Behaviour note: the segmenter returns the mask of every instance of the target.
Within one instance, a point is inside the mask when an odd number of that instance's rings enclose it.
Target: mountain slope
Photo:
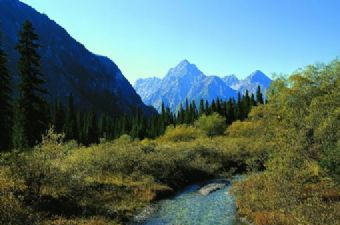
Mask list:
[[[157,110],[161,109],[162,100],[166,106],[169,106],[172,111],[176,111],[181,103],[184,103],[185,99],[194,100],[198,102],[201,98],[211,101],[217,97],[229,98],[237,95],[236,91],[227,86],[222,79],[216,76],[206,76],[198,69],[196,65],[192,64],[186,60],[182,60],[176,67],[170,69],[164,78],[155,80],[150,78],[137,80],[135,86],[136,91],[140,94],[145,104],[153,105]]]
[[[157,91],[159,83],[161,82],[161,79],[155,77],[151,77],[153,78],[140,79],[136,81],[135,86],[134,86],[136,90],[140,90],[141,91],[140,95],[145,96],[145,98],[149,98],[150,97],[149,95]]]
[[[259,85],[264,92],[269,88],[271,81],[272,80],[261,71],[259,70],[257,70],[255,71],[244,79],[245,80],[240,80],[230,85],[230,87],[242,93],[243,93],[247,90],[251,93],[255,93]],[[225,83],[226,81],[226,79],[228,76],[224,78]]]
[[[226,84],[227,85],[230,87],[240,82],[240,81],[233,73],[232,75],[228,75],[222,78],[223,80]]]
[[[131,85],[125,78],[115,63],[105,57],[96,55],[92,53],[70,36],[67,31],[45,15],[38,12],[29,6],[17,0],[0,0],[0,30],[2,34],[1,41],[8,56],[9,63],[8,64],[10,72],[14,75],[14,83],[17,84],[18,80],[18,73],[16,68],[16,64],[18,60],[18,54],[15,49],[18,32],[21,28],[22,23],[26,20],[30,20],[39,36],[39,43],[41,46],[39,53],[41,57],[42,72],[47,82],[46,86],[49,91],[48,100],[52,101],[56,99],[60,99],[65,102],[68,95],[72,93],[78,106],[84,109],[90,109],[99,112],[105,112],[111,114],[132,113],[136,107],[141,108],[145,113],[150,114],[155,112],[152,108],[145,106]]]

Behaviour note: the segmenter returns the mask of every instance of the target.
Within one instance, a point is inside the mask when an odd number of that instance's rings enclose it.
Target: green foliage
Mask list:
[[[61,144],[64,137],[60,134],[55,134],[51,128],[43,138],[42,143],[37,146],[31,151],[27,151],[15,154],[11,168],[16,179],[22,181],[27,187],[28,194],[37,198],[41,198],[43,191],[42,187],[49,185],[59,185],[61,180],[59,179],[69,179],[71,178],[66,176],[58,167],[58,163],[64,159],[67,153],[67,149],[62,146]],[[56,184],[49,183],[51,182],[56,182]]]
[[[17,193],[21,193],[24,189],[22,184],[20,181],[16,181],[11,175],[7,166],[0,166],[0,203],[1,201],[0,208],[0,224],[22,225],[31,224],[37,224],[38,216],[34,214],[32,209],[23,203],[24,196]],[[2,155],[1,159],[8,158],[4,155]]]
[[[195,124],[196,128],[197,127],[201,130],[208,136],[210,137],[223,134],[224,131],[226,127],[225,119],[223,117],[216,113],[213,113],[213,114],[209,116],[203,115],[199,118]]]
[[[133,140],[134,139],[130,136],[126,134],[123,134],[123,135],[119,137],[116,141],[118,142],[125,143],[131,143]]]

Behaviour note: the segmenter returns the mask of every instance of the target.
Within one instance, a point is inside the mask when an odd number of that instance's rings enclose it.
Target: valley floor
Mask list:
[[[62,143],[63,136],[50,130],[41,144],[30,150],[20,152],[16,151],[0,154],[0,224],[47,224],[51,225],[86,224],[127,224],[139,210],[150,203],[173,193],[186,185],[217,176],[226,177],[236,173],[247,172],[247,178],[232,185],[231,193],[236,197],[237,214],[257,225],[340,225],[340,141],[340,62],[336,61],[328,65],[311,66],[293,75],[288,79],[280,78],[275,81],[268,92],[268,103],[253,108],[247,120],[234,122],[226,131],[215,136],[206,136],[211,133],[199,126],[183,125],[168,128],[164,135],[154,140],[133,140],[127,134],[114,141],[103,141],[99,144],[87,147],[78,146],[75,142]],[[210,123],[209,129],[220,127]]]

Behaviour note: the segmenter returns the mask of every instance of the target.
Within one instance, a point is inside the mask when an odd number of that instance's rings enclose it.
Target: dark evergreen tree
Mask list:
[[[222,114],[221,100],[218,98],[216,100],[216,112],[219,112],[217,113]]]
[[[57,133],[63,133],[65,124],[65,114],[64,107],[61,101],[57,101],[55,104],[55,108],[54,112],[53,121],[54,128]]]
[[[12,114],[11,89],[11,80],[6,65],[7,62],[6,55],[3,51],[0,44],[0,129],[1,133],[0,138],[0,151],[9,149],[11,145],[12,123],[12,119],[13,112]]]
[[[68,140],[78,140],[78,132],[79,134],[78,128],[77,119],[75,110],[74,105],[73,95],[71,93],[68,98],[68,102],[66,119],[65,128],[65,138]]]
[[[185,123],[185,114],[184,116],[185,112],[183,108],[182,104],[180,104],[180,108],[178,112],[178,123],[181,124]]]
[[[85,136],[85,123],[84,119],[85,117],[83,112],[77,111],[76,116],[76,122],[78,131],[77,134],[77,139],[78,143],[84,144]],[[66,136],[67,123],[69,122],[67,122],[69,115],[68,117],[69,111],[69,109],[68,108],[67,110],[66,119],[64,129],[65,134]],[[69,108],[69,106],[67,107]]]
[[[145,132],[146,128],[144,126],[144,120],[142,112],[141,113],[139,109],[137,109],[135,117],[132,120],[132,127],[130,133],[131,137],[136,138],[143,139],[145,136]],[[166,113],[164,106],[163,104],[162,112],[163,110],[164,114]],[[164,117],[162,113],[161,117],[164,118],[165,118],[165,114]],[[164,122],[163,120],[163,124],[164,126]]]
[[[243,113],[244,115],[243,111],[242,102],[242,98],[240,93],[238,93],[238,95],[236,107],[236,117],[235,119],[243,120]]]
[[[191,104],[192,108],[191,117],[190,119],[191,123],[195,121],[198,117],[198,111],[196,106],[196,102],[193,100]]]
[[[40,58],[37,52],[39,45],[37,44],[38,38],[31,23],[28,21],[24,22],[22,30],[19,34],[19,41],[16,47],[20,55],[19,59],[18,68],[21,80],[19,86],[19,98],[17,103],[15,124],[13,132],[13,141],[14,147],[19,148],[31,147],[41,140],[42,135],[46,130],[48,125],[47,116],[47,104],[43,98],[43,96],[48,93],[43,87],[45,81],[40,71]]]
[[[99,143],[99,136],[98,127],[97,118],[95,112],[92,112],[88,114],[87,125],[88,123],[87,130],[87,143],[90,144],[95,143]]]
[[[186,98],[185,107],[184,119],[184,123],[189,124],[190,122],[190,117],[191,119],[190,112],[190,108],[188,98]]]
[[[243,104],[244,114],[244,118],[247,118],[249,113],[251,109],[251,98],[250,98],[248,90],[246,90],[246,92],[243,98]]]
[[[233,121],[235,121],[236,117],[235,119],[235,109],[234,104],[235,104],[233,99],[229,99],[228,103],[227,101],[226,110],[226,121],[229,126]]]
[[[251,106],[256,106],[256,102],[254,94],[252,92],[251,97]]]
[[[257,89],[256,96],[256,100],[257,104],[264,104],[263,93],[262,95],[260,84]]]
[[[124,134],[128,134],[129,132],[129,122],[126,116],[125,115],[123,116],[119,119],[119,125],[120,129],[118,133],[119,135],[119,137]]]
[[[116,132],[115,129],[115,122],[113,118],[111,117],[107,117],[107,121],[106,136],[104,136],[106,139],[111,140],[114,138],[116,134],[114,133]]]
[[[115,132],[114,119],[108,115],[106,114],[105,114],[101,116],[98,128],[99,129],[100,137],[104,138],[108,140],[110,140],[114,138],[115,136]]]
[[[161,115],[164,116],[165,116],[165,106],[163,101],[162,100],[161,109]]]
[[[205,114],[208,115],[211,113],[211,109],[209,105],[209,103],[206,99],[205,104]]]
[[[173,124],[174,122],[173,116],[169,107],[166,107],[166,112],[165,110],[166,115],[165,119],[166,125]]]
[[[161,117],[159,127],[160,125],[160,130],[163,131],[164,131],[166,127],[168,120],[167,122],[168,118],[167,113],[165,107],[164,102],[162,102],[161,111]]]
[[[199,111],[199,115],[201,115],[205,113],[204,100],[202,99],[200,99]]]
[[[211,108],[211,112],[216,112],[217,110],[216,104],[214,99],[213,101],[212,99]]]

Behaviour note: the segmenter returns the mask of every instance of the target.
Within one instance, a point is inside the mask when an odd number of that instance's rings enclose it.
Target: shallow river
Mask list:
[[[147,220],[139,224],[148,225],[236,225],[236,208],[234,198],[229,194],[230,184],[227,184],[224,188],[211,193],[206,196],[201,195],[198,191],[201,186],[195,185],[190,186],[182,192],[178,193],[174,198],[159,201],[155,207],[157,209]]]

